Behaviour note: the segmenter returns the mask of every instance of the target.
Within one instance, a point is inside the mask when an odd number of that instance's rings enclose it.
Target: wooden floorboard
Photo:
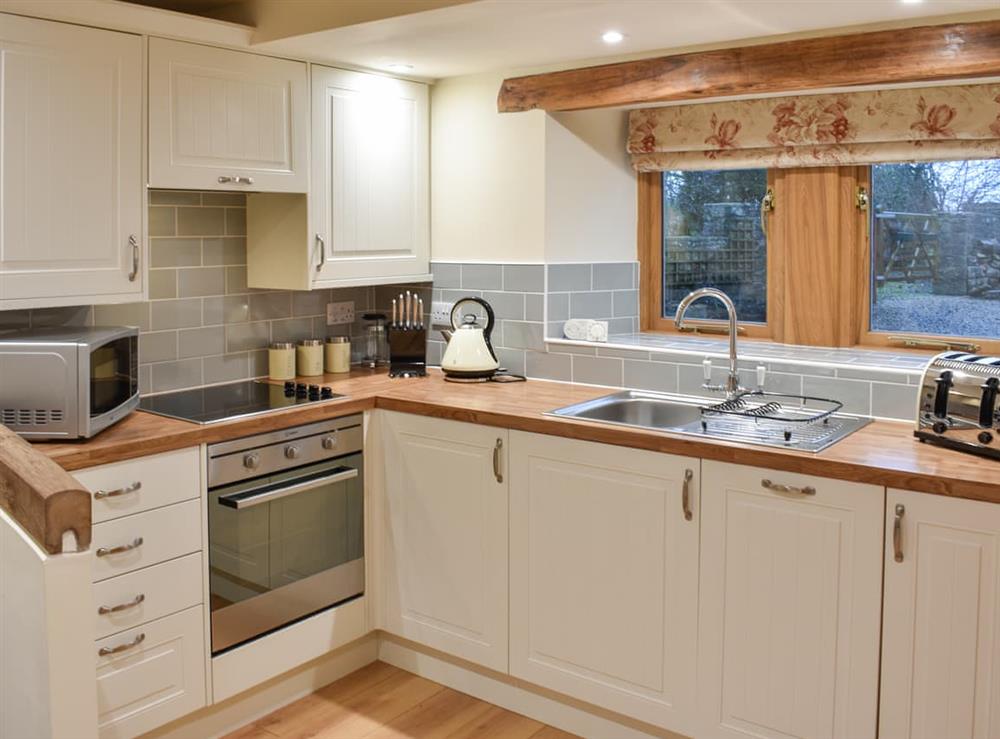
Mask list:
[[[573,735],[469,696],[381,662],[375,662],[228,735],[226,739],[574,739]]]

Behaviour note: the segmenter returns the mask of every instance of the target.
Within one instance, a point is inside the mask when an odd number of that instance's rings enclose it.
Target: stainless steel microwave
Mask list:
[[[24,329],[0,333],[0,422],[21,436],[32,439],[62,439],[89,438],[126,416],[138,405],[138,330],[130,327],[59,328]]]

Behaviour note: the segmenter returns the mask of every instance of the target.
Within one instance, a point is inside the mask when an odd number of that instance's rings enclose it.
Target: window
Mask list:
[[[655,172],[639,174],[639,230],[641,329],[674,332],[673,316],[679,301],[693,289],[716,286],[734,298],[742,335],[785,343],[825,346],[884,346],[939,351],[952,347],[992,353],[1000,352],[1000,160],[763,169]],[[699,301],[689,313],[703,332],[726,333],[724,309],[713,301]],[[766,194],[774,210],[761,207]]]
[[[707,286],[719,288],[732,298],[742,321],[763,324],[767,323],[767,244],[761,225],[760,204],[767,191],[768,175],[765,169],[717,171],[669,171],[662,174],[663,198],[663,258],[662,316],[673,316],[681,299],[694,289]],[[690,318],[727,319],[723,306],[716,301],[698,301],[689,311]]]
[[[1000,334],[1000,160],[876,165],[872,167],[871,278],[870,330],[874,332],[996,339]]]

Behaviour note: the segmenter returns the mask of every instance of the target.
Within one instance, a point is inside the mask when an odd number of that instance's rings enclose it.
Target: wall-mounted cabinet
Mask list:
[[[151,187],[206,190],[233,190],[306,193],[308,189],[309,87],[306,63],[156,38],[149,39],[150,118],[149,179]]]
[[[0,21],[0,115],[0,179],[0,309],[116,302],[141,299],[143,293],[144,233],[143,152],[143,42],[140,36],[6,15]]]
[[[429,198],[428,87],[422,84],[376,75],[312,66],[312,174],[309,197],[262,193],[248,197],[248,285],[261,288],[302,289],[429,279]]]

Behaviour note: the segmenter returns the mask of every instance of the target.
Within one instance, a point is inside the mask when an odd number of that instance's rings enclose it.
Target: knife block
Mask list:
[[[393,324],[388,326],[389,361],[390,365],[389,376],[394,378],[399,377],[420,377],[426,375],[426,353],[427,331],[425,327],[406,327]]]

